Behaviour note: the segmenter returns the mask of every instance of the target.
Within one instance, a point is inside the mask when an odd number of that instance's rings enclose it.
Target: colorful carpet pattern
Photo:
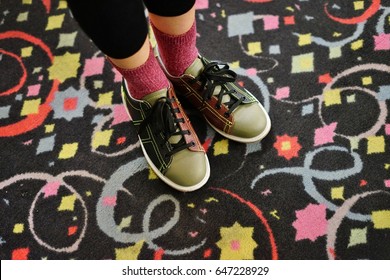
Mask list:
[[[197,0],[198,48],[208,58],[228,62],[243,84],[261,101],[272,119],[273,129],[261,143],[245,145],[226,140],[211,129],[193,109],[186,109],[208,154],[212,170],[209,182],[199,191],[183,194],[169,188],[157,179],[144,160],[135,132],[120,100],[120,77],[76,24],[63,0],[0,0],[0,212],[0,259],[390,259],[390,30],[390,0]]]

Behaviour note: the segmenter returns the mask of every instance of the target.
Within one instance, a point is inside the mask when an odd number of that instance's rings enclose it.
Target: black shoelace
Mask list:
[[[226,86],[226,83],[232,83],[236,81],[237,75],[234,71],[230,70],[228,65],[226,63],[216,62],[211,62],[206,64],[204,69],[200,75],[193,82],[200,81],[202,84],[202,88],[204,89],[203,98],[204,102],[211,99],[217,86],[221,87],[220,93],[217,93],[218,100],[216,106],[217,109],[220,109],[221,105],[224,95],[230,95],[230,101],[223,103],[230,109],[224,114],[228,118],[232,111],[238,107],[246,98],[243,96],[239,98],[235,96],[239,94],[233,89],[229,90]]]
[[[172,149],[167,153],[162,156],[169,157],[178,152],[196,144],[193,142],[187,144],[184,139],[185,134],[190,134],[190,130],[182,130],[178,124],[185,121],[183,118],[176,118],[174,114],[179,113],[179,108],[172,108],[172,102],[175,102],[175,99],[165,98],[167,97],[160,97],[155,103],[144,120],[142,122],[139,129],[141,133],[146,128],[149,123],[153,134],[157,136],[156,139],[163,139],[163,141],[159,143],[161,149],[169,140],[172,136],[179,135],[183,136],[177,143],[171,144]]]

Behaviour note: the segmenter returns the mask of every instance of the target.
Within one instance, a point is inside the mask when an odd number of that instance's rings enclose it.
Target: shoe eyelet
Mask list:
[[[215,105],[215,109],[219,110],[220,108],[221,110],[221,105]]]
[[[225,112],[224,115],[226,118],[230,117],[230,113]]]
[[[191,147],[194,147],[196,145],[194,141],[191,142]]]

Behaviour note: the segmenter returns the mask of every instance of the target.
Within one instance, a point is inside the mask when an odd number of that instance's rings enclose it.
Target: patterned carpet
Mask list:
[[[208,154],[212,170],[209,182],[199,191],[183,194],[164,185],[149,169],[144,159],[133,128],[120,100],[120,77],[75,24],[64,0],[0,0],[0,206],[0,259],[390,259],[390,51],[390,0],[201,0],[197,1],[198,48],[205,57],[228,62],[239,75],[239,81],[254,93],[269,112],[273,125],[271,132],[261,143],[245,145],[229,141],[218,135],[189,107],[187,111]]]

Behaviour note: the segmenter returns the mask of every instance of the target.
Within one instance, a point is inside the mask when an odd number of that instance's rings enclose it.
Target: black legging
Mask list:
[[[142,46],[145,41],[148,31],[148,27],[144,11],[144,4],[151,13],[161,16],[179,16],[189,11],[195,5],[195,0],[68,0],[68,4],[76,20],[84,31],[101,51],[108,56],[118,59],[129,57],[137,52]]]

